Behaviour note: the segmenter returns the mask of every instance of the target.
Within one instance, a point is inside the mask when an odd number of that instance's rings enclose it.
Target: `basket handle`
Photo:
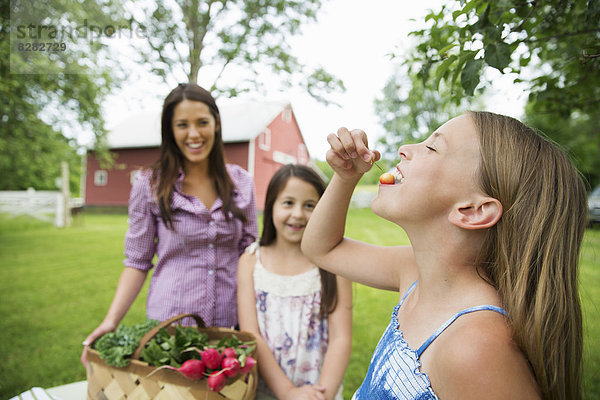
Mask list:
[[[201,317],[195,314],[185,313],[184,314],[180,314],[162,322],[155,326],[142,337],[139,345],[132,357],[132,359],[138,360],[146,344],[157,334],[160,329],[165,328],[174,323],[184,318],[189,317],[193,317],[199,329],[207,327]]]

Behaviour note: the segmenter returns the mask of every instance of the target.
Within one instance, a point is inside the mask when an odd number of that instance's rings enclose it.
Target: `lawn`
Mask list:
[[[85,379],[85,372],[79,361],[82,340],[102,319],[112,298],[122,267],[123,239],[127,226],[126,215],[99,215],[83,214],[76,218],[71,228],[59,229],[45,223],[25,218],[10,219],[0,216],[0,357],[3,361],[0,366],[0,399],[7,399],[34,386],[50,387]],[[354,291],[354,331],[352,356],[345,380],[345,398],[350,398],[352,393],[362,381],[373,350],[390,317],[392,309],[398,299],[397,293],[379,291],[355,284]],[[587,231],[581,258],[581,293],[585,322],[585,395],[585,399],[600,399],[600,266],[600,229]],[[393,225],[374,216],[368,209],[351,211],[348,221],[347,235],[354,238],[384,245],[407,243],[406,235]],[[145,319],[144,306],[147,284],[124,320],[125,323],[136,323]]]

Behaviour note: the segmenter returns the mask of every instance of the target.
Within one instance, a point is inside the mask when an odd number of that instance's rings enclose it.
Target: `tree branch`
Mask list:
[[[588,54],[584,53],[583,52],[582,57],[586,59],[590,59],[599,58],[600,56],[600,54]]]
[[[217,76],[214,80],[211,88],[211,92],[215,91],[217,87],[217,83],[224,71],[227,66],[233,59],[233,57],[228,57],[225,61],[220,71]]]
[[[230,62],[234,60],[236,54],[238,54],[239,50],[244,42],[250,31],[250,20],[252,20],[252,16],[248,15],[248,19],[244,23],[240,23],[240,25],[244,26],[244,31],[238,38],[236,45],[236,51],[229,54],[233,54],[228,56],[216,78],[214,79],[213,84],[211,90],[212,91],[216,90],[218,81],[222,75],[225,69],[229,64]]]
[[[525,23],[526,23],[533,13],[534,12],[537,5],[537,0],[535,0],[530,3],[524,3],[527,4],[531,4],[532,7],[531,8],[528,14],[519,25],[515,30],[516,31],[521,31]]]
[[[587,30],[573,32],[569,32],[553,35],[543,37],[534,39],[523,39],[516,42],[523,43],[534,43],[542,41],[546,41],[550,39],[558,39],[562,38],[575,36],[588,34],[592,33],[596,33],[600,32],[600,29],[591,29]]]

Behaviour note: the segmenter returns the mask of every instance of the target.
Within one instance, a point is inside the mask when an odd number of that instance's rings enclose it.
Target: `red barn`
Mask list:
[[[226,162],[240,165],[254,177],[256,193],[257,209],[263,209],[268,182],[277,169],[288,163],[297,163],[308,165],[310,161],[309,154],[290,104],[278,103],[242,102],[218,103],[221,115]],[[111,169],[101,169],[92,149],[87,151],[84,198],[86,206],[127,206],[130,189],[136,172],[140,167],[152,164],[158,157],[161,140],[160,125],[160,111],[153,113],[133,116],[111,130],[108,135],[108,145],[116,159]]]

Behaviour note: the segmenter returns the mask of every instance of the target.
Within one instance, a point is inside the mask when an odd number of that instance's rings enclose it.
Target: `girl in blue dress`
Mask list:
[[[381,184],[372,205],[374,213],[397,224],[406,231],[412,246],[380,247],[344,238],[344,226],[349,201],[357,181],[381,156],[368,148],[364,131],[342,129],[327,137],[331,147],[326,157],[335,174],[315,210],[304,235],[302,249],[313,262],[332,272],[373,287],[399,292],[399,302],[393,309],[391,320],[374,353],[365,379],[354,395],[354,399],[577,399],[581,397],[582,319],[577,283],[578,256],[586,224],[586,199],[584,185],[577,171],[559,148],[516,119],[486,112],[469,112],[445,123],[423,142],[400,146],[395,184]]]

